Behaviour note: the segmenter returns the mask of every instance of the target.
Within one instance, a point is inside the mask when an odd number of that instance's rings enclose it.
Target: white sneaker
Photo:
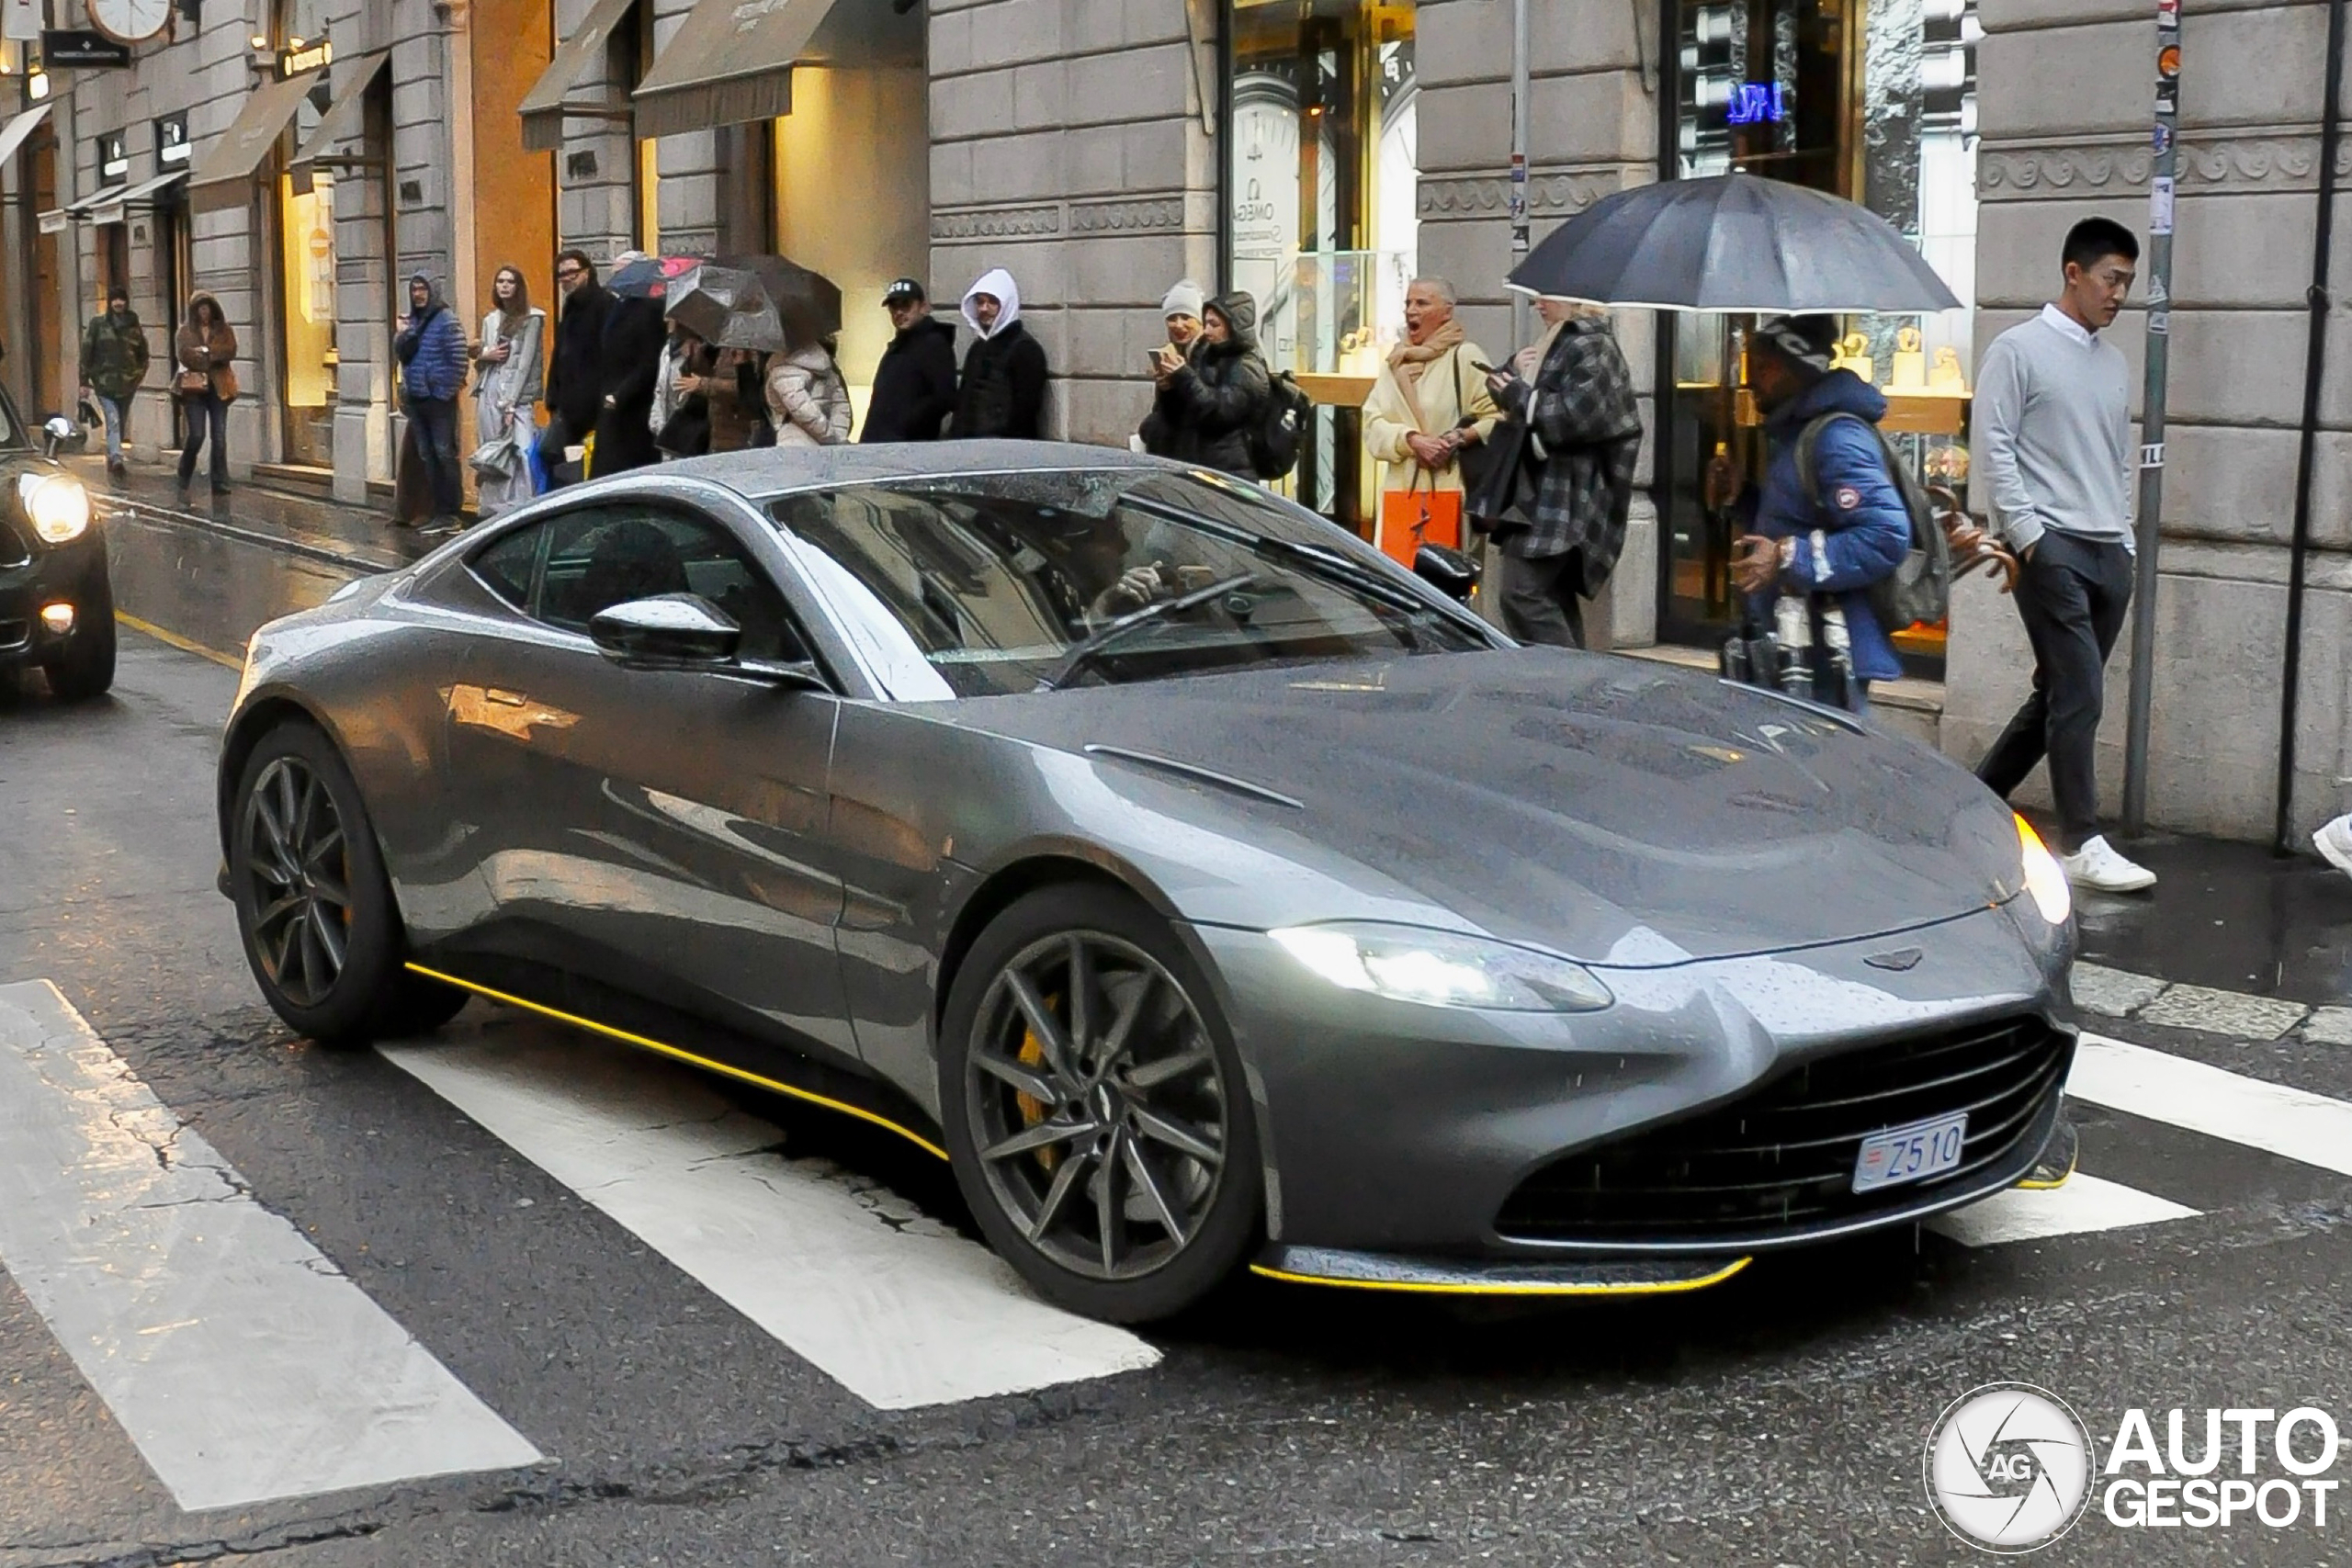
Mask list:
[[[2352,815],[2346,815],[2332,820],[2321,827],[2313,835],[2314,847],[2326,861],[2339,870],[2352,875]]]
[[[2087,840],[2076,852],[2058,857],[2068,881],[2077,886],[2103,892],[2136,892],[2154,886],[2157,879],[2154,874],[2119,853],[2099,835]]]

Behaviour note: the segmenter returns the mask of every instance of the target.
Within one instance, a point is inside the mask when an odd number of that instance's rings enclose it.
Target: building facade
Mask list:
[[[17,391],[70,391],[72,338],[108,276],[126,275],[157,338],[193,286],[223,299],[254,370],[231,434],[239,457],[357,499],[390,483],[398,425],[388,343],[409,271],[439,275],[470,326],[498,265],[518,265],[550,309],[552,252],[786,253],[844,290],[843,368],[859,400],[889,333],[879,294],[903,273],[927,277],[943,313],[989,267],[1008,267],[1055,370],[1049,424],[1075,440],[1124,445],[1149,401],[1144,357],[1164,337],[1158,300],[1178,277],[1255,295],[1269,357],[1320,405],[1295,492],[1369,534],[1385,477],[1362,456],[1359,405],[1400,329],[1404,284],[1421,272],[1454,280],[1472,336],[1492,355],[1510,348],[1511,0],[209,0],[122,71],[74,73],[14,151],[0,119],[9,288],[0,298]],[[1968,385],[1982,347],[2056,290],[2058,237],[2091,211],[2147,231],[2155,0],[1532,0],[1528,207],[1536,238],[1611,190],[1738,167],[1833,191],[1866,204],[1918,243],[1964,303],[1939,317],[1849,320],[1847,361],[1888,390],[1905,453],[1933,481],[1966,486]],[[2151,807],[2160,825],[2254,838],[2270,828],[2319,152],[2324,4],[2201,0],[2187,18]],[[1649,426],[1628,550],[1593,624],[1618,648],[1679,645],[1702,660],[1730,621],[1725,486],[1762,461],[1739,320],[1619,313]],[[2320,404],[2292,817],[2309,823],[2340,809],[2352,762],[2352,327],[2340,305]],[[2030,663],[2013,608],[1985,583],[1967,584],[1947,626],[1912,627],[1900,640],[1915,675],[1889,718],[1972,761],[2021,696]],[[2125,669],[2114,669],[2102,787],[2120,789]],[[2146,318],[2137,307],[2113,330],[2137,366]],[[160,432],[171,413],[158,389],[141,417]]]

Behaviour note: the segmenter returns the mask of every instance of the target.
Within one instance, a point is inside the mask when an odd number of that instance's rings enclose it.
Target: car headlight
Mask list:
[[[19,501],[35,532],[45,541],[55,546],[69,543],[87,531],[92,517],[88,493],[80,481],[69,476],[53,474],[28,474],[19,476],[17,482]]]
[[[1584,966],[1547,953],[1485,939],[1414,927],[1364,922],[1320,924],[1275,930],[1268,934],[1312,972],[1340,987],[1426,1005],[1518,1011],[1565,1012],[1598,1010],[1613,1005],[1612,993]]]
[[[2063,925],[2071,914],[2071,892],[2064,869],[2030,823],[2020,816],[2014,816],[2021,848],[2024,887],[2046,922],[2054,927]]]

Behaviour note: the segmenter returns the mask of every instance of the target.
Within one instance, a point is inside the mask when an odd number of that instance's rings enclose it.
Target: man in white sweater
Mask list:
[[[2062,251],[2064,288],[2058,300],[1994,341],[1979,368],[1971,449],[1974,470],[1988,491],[1996,525],[2021,565],[2015,597],[2036,657],[2031,694],[1980,763],[1977,776],[2006,798],[2046,754],[2057,812],[2062,863],[2076,885],[2110,893],[2148,889],[2156,876],[2115,851],[2098,831],[2095,749],[2103,705],[2105,664],[2126,621],[2133,583],[2132,493],[2135,467],[2129,429],[2129,370],[2122,352],[2098,335],[2117,318],[2134,279],[2140,245],[2129,230],[2109,219],[2091,218],[2074,225]]]

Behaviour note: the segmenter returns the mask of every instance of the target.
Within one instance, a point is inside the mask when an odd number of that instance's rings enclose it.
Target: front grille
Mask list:
[[[20,619],[0,620],[0,650],[15,649],[28,644],[30,637],[30,622]]]
[[[1525,1179],[1506,1200],[1496,1221],[1501,1235],[1526,1240],[1641,1243],[1758,1235],[1865,1219],[1874,1212],[1900,1208],[2019,1156],[2041,1111],[2062,1087],[2071,1038],[2038,1020],[2022,1018],[1905,1042],[1862,1047],[1796,1066],[1728,1105],[1555,1161]],[[1850,1190],[1862,1139],[1872,1133],[1962,1111],[1969,1114],[1961,1165],[1928,1180],[1857,1194]]]
[[[32,558],[29,547],[16,527],[4,518],[0,518],[0,570],[24,565]]]

